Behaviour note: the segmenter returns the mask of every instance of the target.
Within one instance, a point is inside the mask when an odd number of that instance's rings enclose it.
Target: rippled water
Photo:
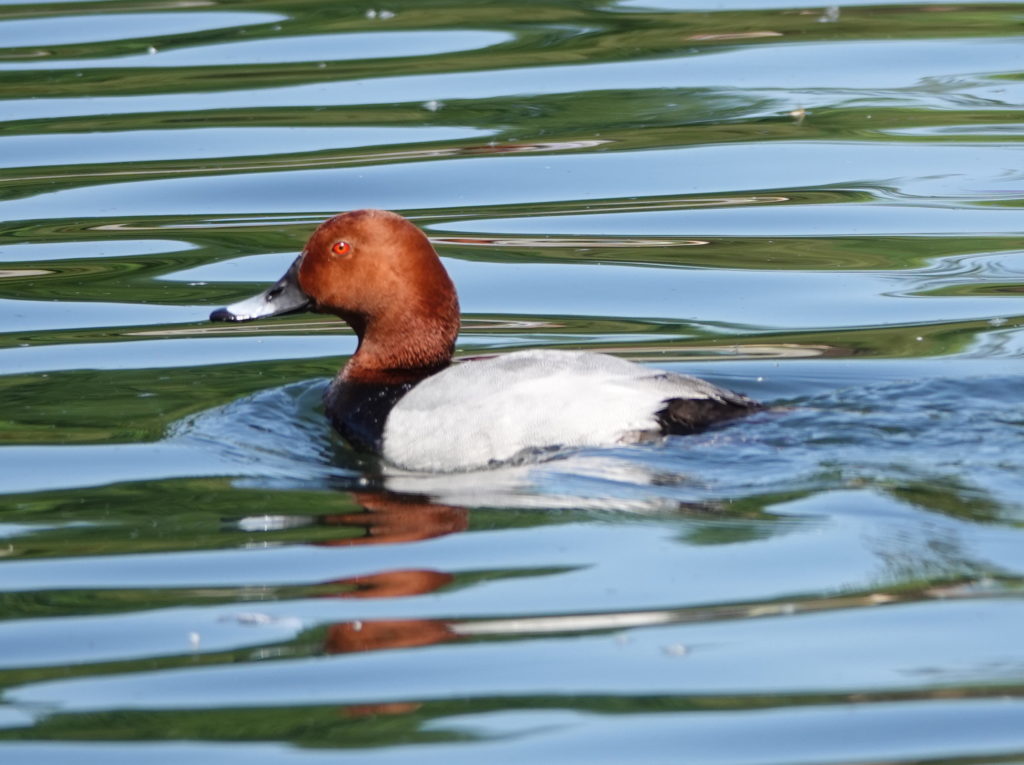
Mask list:
[[[347,4],[322,2],[0,2],[0,725],[3,763],[267,762],[756,763],[1016,762],[1024,758],[1024,403],[1020,395],[1024,308],[1022,3],[795,5],[789,0]],[[318,401],[325,382],[354,348],[354,335],[333,318],[308,315],[243,325],[209,325],[207,313],[277,278],[321,218],[366,205],[402,211],[430,234],[461,292],[464,356],[527,347],[595,348],[705,377],[768,402],[770,409],[717,431],[637,447],[558,454],[546,462],[451,476],[400,474],[350,450],[326,425]]]

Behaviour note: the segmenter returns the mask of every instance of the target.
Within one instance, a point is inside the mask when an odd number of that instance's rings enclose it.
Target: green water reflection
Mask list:
[[[198,760],[417,762],[1011,762],[1024,755],[1021,527],[1022,242],[1020,3],[791,5],[772,0],[467,3],[224,2],[147,4],[108,2],[0,3],[0,759],[11,762]],[[276,278],[323,216],[364,204],[399,210],[425,229],[451,269],[464,309],[459,357],[543,347],[600,350],[712,379],[764,399],[771,408],[739,426],[650,446],[559,456],[543,464],[458,476],[396,475],[332,435],[320,412],[319,391],[356,346],[352,331],[331,317],[308,315],[236,326],[207,323],[208,312]]]

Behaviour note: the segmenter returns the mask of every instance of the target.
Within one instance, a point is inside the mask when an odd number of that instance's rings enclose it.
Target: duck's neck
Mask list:
[[[345,382],[387,385],[415,383],[450,365],[459,324],[457,318],[427,316],[369,320],[347,319],[359,338],[358,349],[341,371],[340,378]]]

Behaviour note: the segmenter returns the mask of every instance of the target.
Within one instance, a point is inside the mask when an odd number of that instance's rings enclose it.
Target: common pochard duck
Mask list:
[[[445,472],[475,469],[515,461],[546,450],[631,444],[670,434],[690,434],[761,408],[754,400],[695,377],[654,369],[606,354],[557,350],[530,350],[452,364],[454,346],[461,322],[455,288],[429,240],[416,226],[393,212],[369,209],[340,214],[321,223],[283,277],[263,293],[212,312],[210,320],[237,322],[308,310],[333,314],[348,322],[358,337],[358,348],[324,393],[326,412],[336,430],[356,448],[377,453],[394,466],[414,471]]]

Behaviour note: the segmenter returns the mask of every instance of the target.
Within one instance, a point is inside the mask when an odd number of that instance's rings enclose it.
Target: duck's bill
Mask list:
[[[268,289],[257,295],[222,308],[218,308],[210,314],[209,320],[239,322],[310,310],[313,302],[302,290],[298,283],[298,273],[302,256],[298,256],[283,277]]]

